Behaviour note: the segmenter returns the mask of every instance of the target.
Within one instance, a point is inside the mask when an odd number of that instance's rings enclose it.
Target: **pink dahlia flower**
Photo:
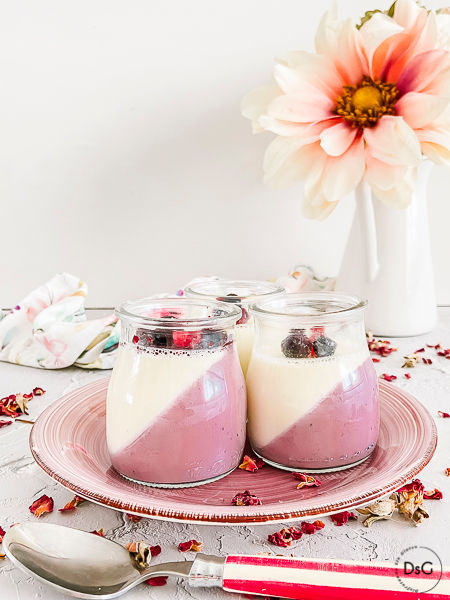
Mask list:
[[[358,29],[350,20],[338,21],[333,8],[324,15],[316,34],[316,54],[301,51],[291,52],[284,61],[277,61],[274,68],[275,84],[253,90],[243,98],[242,114],[252,120],[254,132],[266,130],[278,135],[267,148],[264,161],[265,181],[283,187],[304,179],[303,209],[306,217],[322,219],[329,215],[343,196],[353,191],[365,179],[379,199],[394,207],[408,206],[415,183],[417,168],[425,155],[437,163],[450,166],[450,53],[438,45],[435,13],[422,8],[412,0],[397,0],[393,17],[377,12]]]

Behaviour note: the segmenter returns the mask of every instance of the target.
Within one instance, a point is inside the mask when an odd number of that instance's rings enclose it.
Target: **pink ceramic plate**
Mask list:
[[[260,471],[252,473],[238,469],[225,478],[199,487],[179,489],[158,489],[133,483],[123,478],[113,470],[106,447],[105,432],[105,401],[108,379],[102,379],[69,393],[58,402],[45,410],[33,427],[30,439],[31,450],[38,464],[53,478],[80,496],[109,507],[143,516],[177,521],[225,524],[260,523],[297,519],[330,513],[369,503],[401,486],[419,472],[429,461],[436,447],[437,435],[434,423],[428,412],[414,397],[385,382],[380,382],[381,422],[379,441],[372,455],[365,463],[342,472],[321,475],[321,487],[296,490],[296,482],[290,473],[265,465]],[[248,489],[262,500],[262,506],[231,506],[231,500],[235,494]]]

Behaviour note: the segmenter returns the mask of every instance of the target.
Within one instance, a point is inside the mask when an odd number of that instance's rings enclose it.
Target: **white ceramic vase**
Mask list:
[[[336,287],[340,290],[354,293],[368,300],[368,309],[366,315],[366,327],[376,336],[411,336],[426,333],[435,326],[437,317],[436,302],[432,264],[426,192],[428,179],[432,166],[430,160],[425,160],[420,167],[415,191],[410,205],[404,209],[396,209],[388,207],[374,197],[366,183],[360,184],[356,191],[356,212]]]

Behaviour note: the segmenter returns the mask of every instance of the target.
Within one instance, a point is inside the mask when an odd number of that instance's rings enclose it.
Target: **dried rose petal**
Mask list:
[[[445,412],[441,411],[438,411],[438,415],[443,418],[450,418],[450,413]]]
[[[292,527],[288,529],[287,528],[283,528],[279,531],[272,534],[268,535],[268,542],[276,546],[281,547],[287,547],[291,545],[293,539],[298,539],[302,536],[302,532],[298,530],[298,537],[294,538],[291,530],[296,529]]]
[[[6,555],[4,554],[0,554],[0,560],[4,560],[6,557]]]
[[[429,516],[426,510],[422,507],[423,502],[424,486],[418,479],[414,479],[411,483],[405,485],[400,488],[390,497],[396,501],[398,512],[408,519],[412,520],[416,525],[420,524],[424,518],[428,518]]]
[[[32,392],[28,394],[26,393],[22,394],[22,395],[25,399],[26,400],[28,401],[32,399],[33,398],[33,394]]]
[[[167,583],[168,576],[156,576],[146,580],[146,583],[151,586],[158,587],[160,587],[166,585]]]
[[[196,552],[200,552],[203,548],[203,542],[198,541],[194,539],[181,543],[178,546],[178,550],[182,552],[192,551]]]
[[[100,530],[94,530],[90,531],[90,533],[101,537],[105,537],[104,534],[104,530],[102,529],[98,529]]]
[[[380,359],[375,357],[373,357],[372,360],[374,363],[379,363],[380,361]]]
[[[430,365],[432,364],[432,360],[429,358],[422,358],[422,362],[425,364]]]
[[[265,463],[262,459],[256,457],[256,458],[249,457],[248,455],[245,455],[243,461],[239,466],[239,468],[248,471],[252,472],[256,472],[257,471],[263,467]]]
[[[341,526],[346,523],[351,519],[357,520],[357,516],[354,512],[350,511],[345,511],[331,515],[330,516],[331,520],[333,521],[336,526]]]
[[[50,513],[53,511],[54,503],[52,498],[44,494],[39,499],[35,500],[29,508],[30,512],[34,514],[36,518],[39,517],[46,513]]]
[[[3,540],[3,538],[6,532],[5,531],[0,525],[0,544]]]
[[[127,518],[131,521],[136,523],[140,521],[143,518],[140,516],[129,513],[127,513]]]
[[[15,401],[18,408],[22,414],[28,414],[27,405],[27,401],[23,395],[21,394],[16,394],[16,399]]]
[[[132,542],[127,544],[126,548],[139,569],[145,569],[149,564],[148,558],[152,556],[149,545],[142,541]]]
[[[423,347],[421,348],[420,348],[414,352],[415,354],[425,352],[425,348]]]
[[[389,375],[385,373],[383,373],[380,377],[385,380],[389,382],[391,382],[397,379],[397,376],[395,375]]]
[[[439,500],[443,498],[443,493],[439,490],[436,488],[430,491],[424,491],[423,496],[424,499],[431,500]]]
[[[66,512],[75,510],[79,504],[85,502],[85,499],[79,496],[75,495],[74,498],[61,509],[59,509],[59,512]]]
[[[439,343],[435,345],[429,344],[425,345],[429,348],[432,348],[437,350],[441,348],[442,347],[440,343]]]
[[[317,486],[317,487],[321,485],[321,481],[319,479],[305,473],[297,472],[292,473],[294,478],[300,480],[300,482],[297,486],[297,489],[301,489],[304,487],[312,487]]]
[[[154,546],[150,546],[150,551],[151,557],[155,557],[158,556],[161,552],[161,547],[160,545],[156,545]]]
[[[362,509],[358,508],[356,510],[361,514],[365,515],[369,515],[363,522],[364,526],[368,527],[378,520],[386,519],[390,519],[394,511],[397,506],[397,502],[395,498],[390,497],[389,499],[384,499],[377,501]]]
[[[403,366],[402,364],[402,368],[414,368],[417,364],[418,361],[420,357],[419,357],[415,354],[411,354],[409,355],[405,355],[404,358],[405,360]]]
[[[7,426],[12,424],[14,422],[12,421],[0,420],[0,428],[4,426]]]
[[[324,528],[325,524],[321,521],[318,520],[312,523],[304,522],[301,523],[301,532],[305,534],[309,534],[310,535],[323,528]]]
[[[247,490],[243,491],[245,492],[237,493],[231,501],[232,505],[241,506],[245,506],[262,505],[261,500],[257,496],[253,495]]]
[[[446,476],[449,477],[450,477],[450,468],[446,468],[445,473]]]
[[[32,392],[33,394],[33,396],[41,396],[45,394],[45,390],[43,388],[39,387],[35,387]]]
[[[372,335],[371,332],[367,332],[366,335],[368,347],[371,352],[377,353],[380,357],[385,357],[392,353],[398,349],[393,347],[392,348],[390,340],[375,340]]]
[[[411,379],[411,374],[407,373],[404,375],[406,377],[404,378]]]

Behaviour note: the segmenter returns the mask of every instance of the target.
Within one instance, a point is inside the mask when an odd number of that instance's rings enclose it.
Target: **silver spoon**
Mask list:
[[[350,597],[376,591],[377,600],[390,600],[403,597],[405,593],[398,564],[385,562],[339,561],[277,556],[253,556],[229,555],[225,558],[198,554],[193,561],[164,563],[139,570],[126,548],[114,542],[87,532],[51,524],[32,522],[14,525],[4,536],[3,543],[6,554],[18,566],[41,581],[69,595],[86,599],[106,600],[118,597],[145,580],[155,576],[172,575],[186,579],[192,587],[218,587],[228,591],[292,598],[312,598],[325,597],[329,600],[343,600],[343,589],[352,590]],[[426,596],[431,600],[450,597],[450,568],[441,566],[440,561],[431,570],[413,577],[418,590],[433,590]],[[408,578],[407,583],[412,586],[412,580]]]
[[[78,598],[104,600],[115,598],[125,593],[140,583],[151,577],[172,575],[178,577],[188,578],[190,584],[209,587],[221,585],[221,575],[225,559],[201,554],[197,555],[194,561],[173,562],[151,565],[144,570],[139,570],[126,548],[115,542],[88,532],[52,524],[36,523],[15,524],[3,537],[3,546],[6,554],[13,563],[42,582],[65,593]]]

